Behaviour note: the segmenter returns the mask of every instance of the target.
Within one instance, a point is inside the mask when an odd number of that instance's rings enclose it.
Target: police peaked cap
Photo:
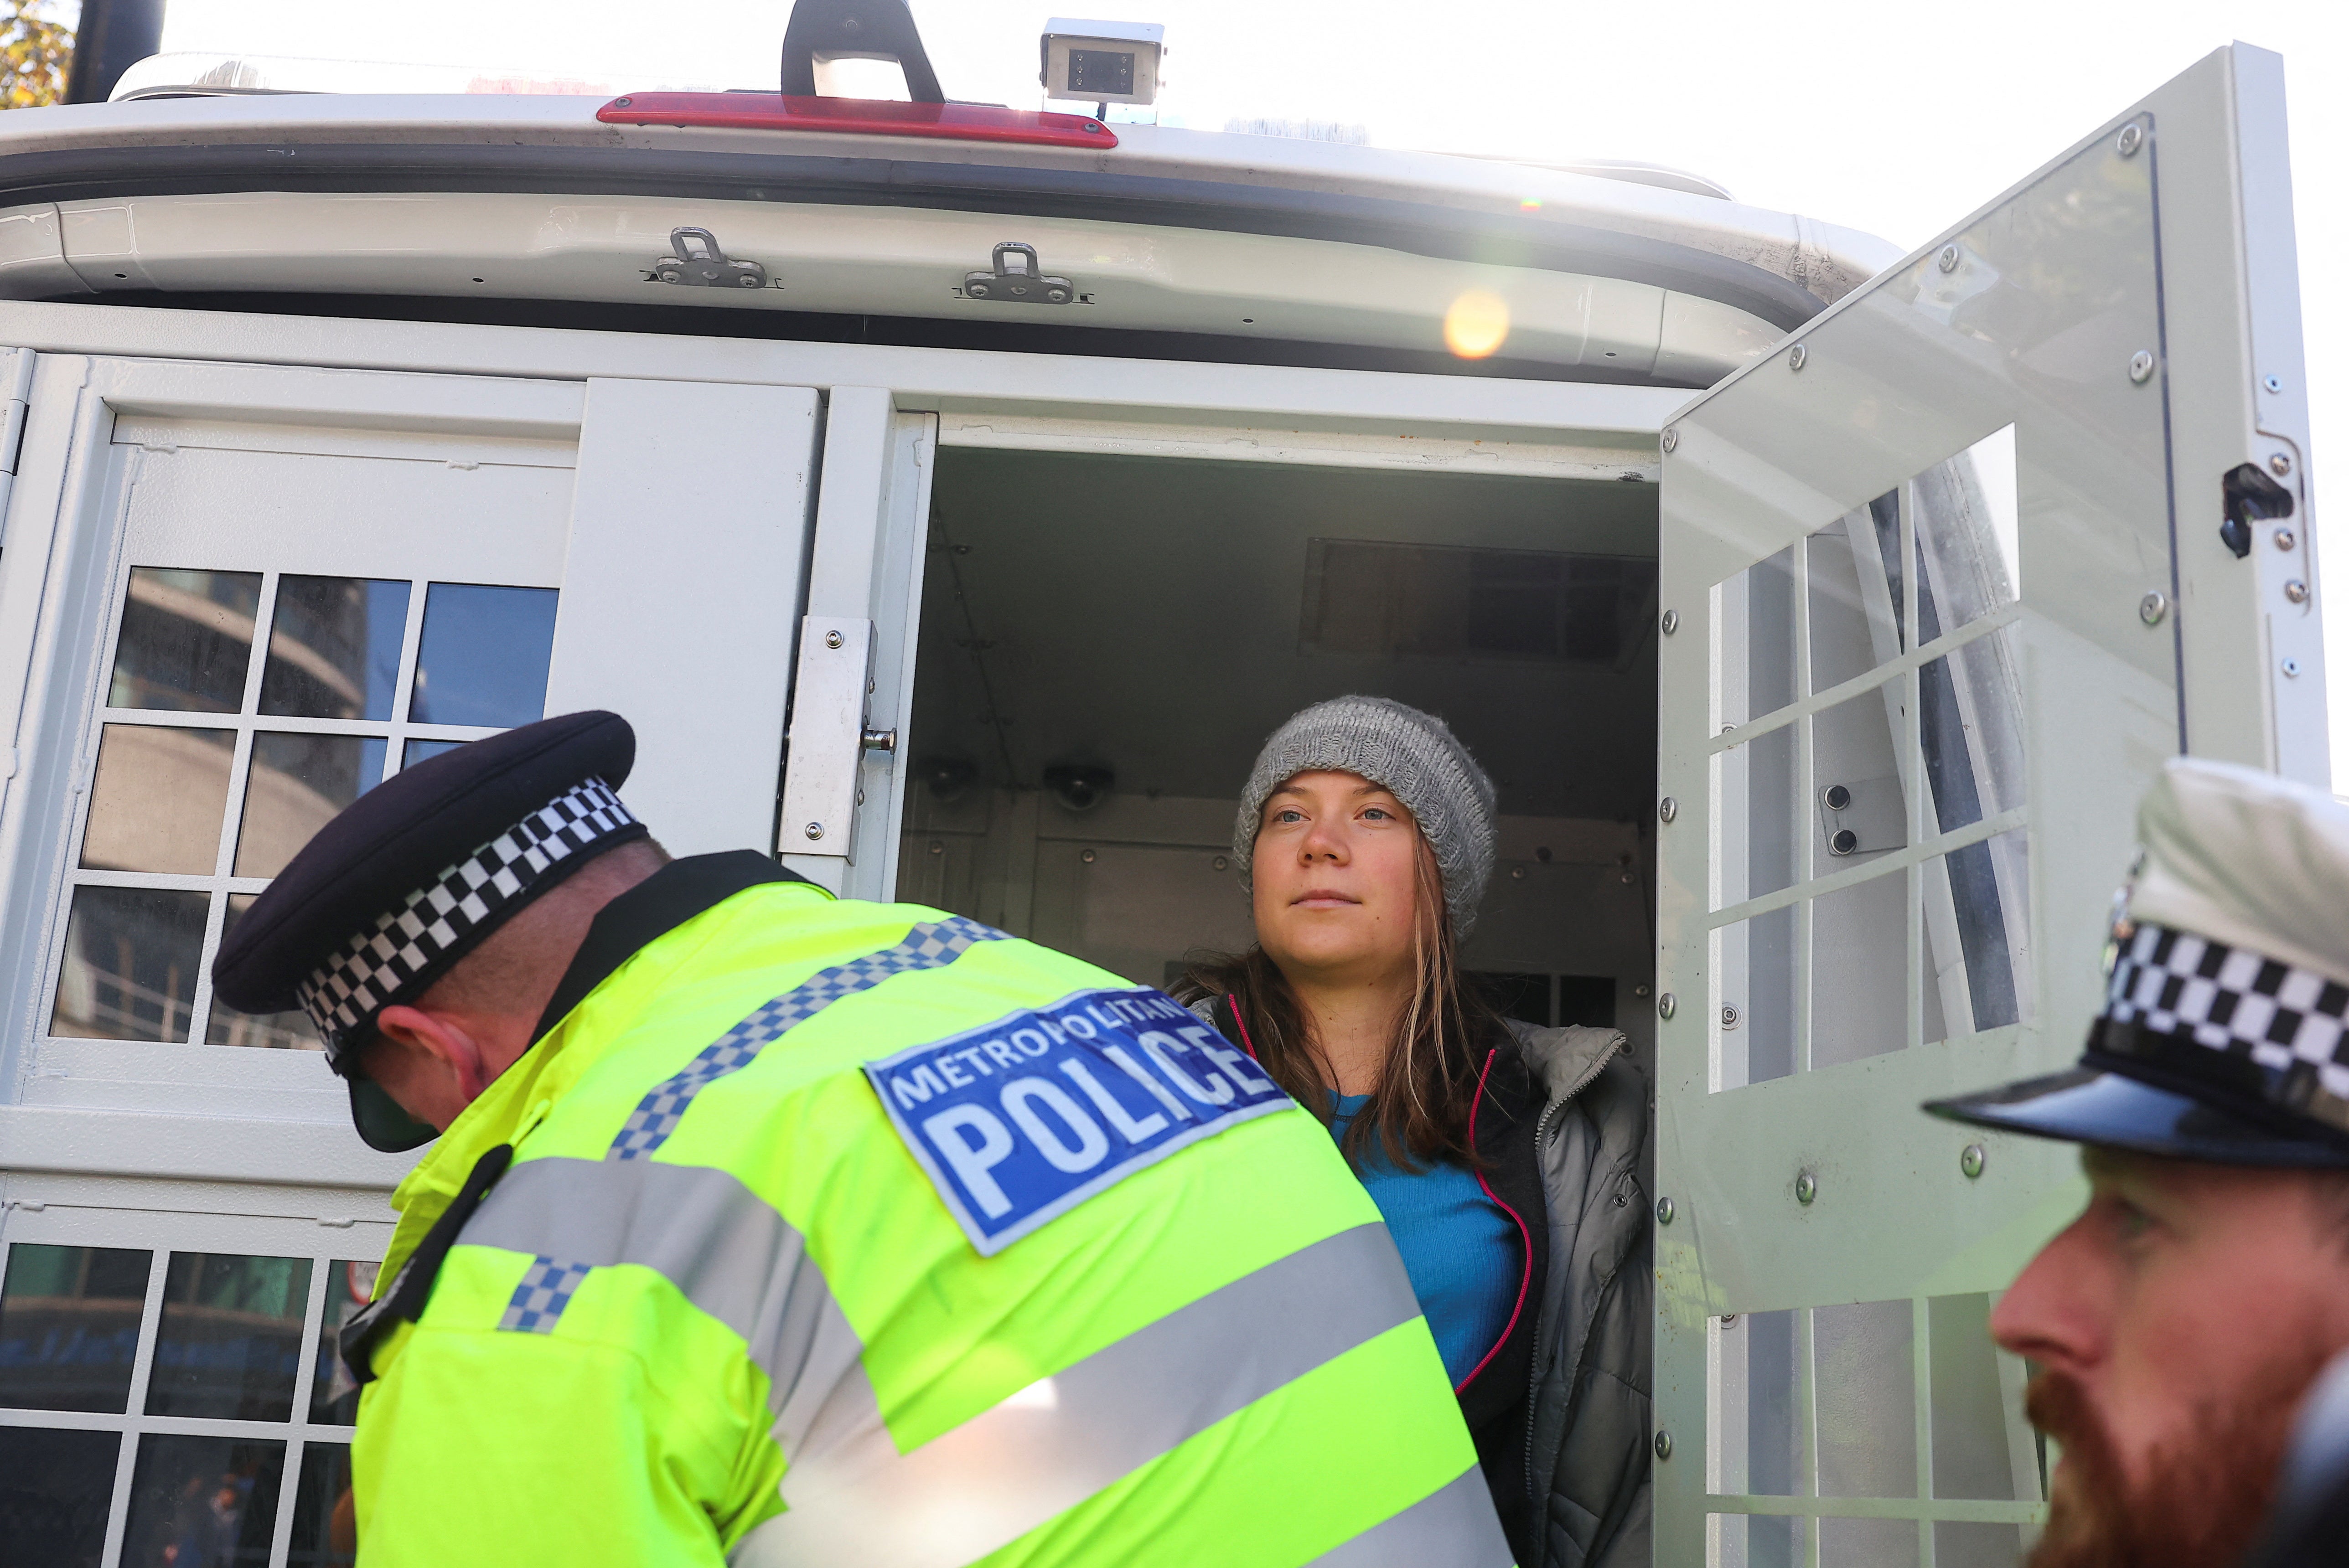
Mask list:
[[[2105,999],[2075,1069],[1926,1105],[1934,1115],[1996,1129],[2211,1162],[2250,1166],[2349,1167],[2349,807],[2325,792],[2240,766],[2179,757],[2167,764],[2138,812],[2141,857],[2117,908]]]
[[[384,1007],[412,1002],[514,913],[605,850],[648,836],[615,793],[634,765],[635,736],[626,719],[609,712],[589,711],[550,718],[467,744],[403,770],[367,792],[318,830],[236,923],[212,965],[215,995],[231,1006],[256,1014],[303,1007],[318,1029],[330,1068],[350,1082],[355,1125],[370,1146],[388,1150],[413,1148],[437,1135],[363,1076],[357,1057]]]

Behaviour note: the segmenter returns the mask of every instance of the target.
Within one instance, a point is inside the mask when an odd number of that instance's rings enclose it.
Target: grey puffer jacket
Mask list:
[[[1527,1494],[1529,1530],[1513,1532],[1525,1568],[1645,1568],[1651,1558],[1652,1258],[1648,1202],[1640,1176],[1650,1121],[1648,1082],[1624,1054],[1627,1041],[1615,1030],[1580,1026],[1543,1028],[1512,1025],[1535,1111],[1526,1150],[1538,1177],[1545,1239],[1528,1251],[1542,1253],[1526,1402],[1515,1412],[1525,1424],[1516,1453]],[[1506,1197],[1498,1169],[1487,1180],[1497,1199]]]

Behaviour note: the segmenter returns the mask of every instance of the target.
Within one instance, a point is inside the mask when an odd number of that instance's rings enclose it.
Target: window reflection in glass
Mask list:
[[[326,822],[381,779],[388,742],[382,738],[290,733],[256,732],[254,738],[234,866],[237,876],[274,877]]]
[[[1818,1495],[1839,1497],[1917,1497],[1918,1460],[1913,1306],[1906,1298],[1817,1306],[1812,1310]],[[1908,1561],[1914,1562],[1917,1532],[1911,1521],[1891,1521],[1907,1532]],[[1854,1563],[1897,1562],[1889,1557],[1846,1559]]]
[[[322,1044],[306,1013],[298,1008],[273,1014],[245,1014],[228,1006],[215,995],[211,1006],[206,1035],[207,1044],[282,1049],[323,1050]],[[223,920],[222,943],[256,898],[256,894],[230,894]]]
[[[130,573],[108,701],[111,707],[225,713],[237,711],[242,704],[262,583],[260,574],[135,566]]]
[[[109,1509],[122,1438],[116,1432],[0,1427],[0,1546],[5,1546],[7,1562],[47,1568],[98,1568],[105,1540]]]
[[[1795,1517],[1731,1513],[1708,1515],[1708,1540],[1717,1542],[1719,1568],[1782,1568],[1785,1565],[1807,1562],[1808,1532],[1815,1521]]]
[[[1821,1568],[1916,1568],[1920,1561],[1920,1536],[1914,1522],[1898,1519],[1836,1517],[1828,1515],[1814,1522],[1818,1536],[1818,1562]]]
[[[82,886],[75,889],[49,1033],[64,1037],[179,1042],[188,1038],[209,895],[173,890]]]
[[[1715,587],[1716,634],[1720,640],[1718,701],[1723,723],[1738,726],[1782,708],[1799,696],[1795,655],[1795,547],[1788,546]]]
[[[168,1260],[160,1322],[149,1383],[147,1414],[285,1421],[290,1416],[311,1267],[310,1259],[174,1253]]]
[[[2039,1501],[2038,1457],[2033,1433],[2020,1408],[2024,1382],[2024,1367],[1996,1348],[1988,1329],[1992,1297],[1984,1293],[1929,1298],[1932,1493],[1938,1498]],[[1938,1558],[1953,1568],[2002,1567],[2016,1562],[2014,1526],[1962,1526],[1958,1540],[1971,1549],[1952,1557],[1950,1536],[1939,1542]],[[2002,1557],[1988,1552],[2002,1539],[2006,1551]]]
[[[1926,1021],[1925,1041],[1932,1042],[2028,1021],[2033,1016],[2035,990],[2029,929],[2030,873],[2027,831],[2015,830],[1926,861],[1922,868]]]
[[[1909,873],[1900,870],[1823,894],[1813,903],[1810,1068],[1816,1070],[1902,1049],[1909,1042],[1907,985]]]
[[[267,1568],[285,1452],[283,1441],[149,1433],[140,1438],[121,1563],[151,1568]]]
[[[0,1283],[0,1407],[122,1413],[126,1403],[152,1256],[149,1251],[17,1243],[9,1251],[5,1283]]]
[[[2010,625],[1925,664],[1919,672],[1920,734],[1933,830],[1948,832],[2025,804],[2024,750],[2021,725],[2020,655],[2017,629]]]
[[[214,871],[233,759],[234,735],[231,730],[111,724],[103,727],[79,864],[85,868],[209,875]]]
[[[410,589],[407,581],[287,575],[280,577],[259,707],[264,715],[383,721],[391,717]]]
[[[1724,1089],[1785,1078],[1793,1073],[1795,1057],[1796,1000],[1795,945],[1797,908],[1790,905],[1722,928],[1715,934],[1714,965],[1717,995],[1723,1010],[1715,1021],[1720,1088]]]
[[[1733,743],[1713,758],[1715,810],[1719,817],[1719,861],[1714,907],[1721,908],[1791,887],[1808,858],[1801,852],[1812,813],[1799,810],[1803,821],[1797,837],[1796,725],[1784,724]]]
[[[329,1264],[309,1419],[323,1425],[355,1425],[359,1388],[340,1357],[339,1336],[342,1326],[367,1303],[375,1287],[379,1264],[372,1261],[337,1260]]]
[[[408,740],[403,748],[402,769],[409,768],[430,758],[458,748],[468,743],[461,741],[440,739],[419,738]]]
[[[1863,674],[1897,656],[1901,648],[1897,494],[1891,492],[1817,531],[1806,542],[1808,583],[1811,692],[1822,692]],[[1881,542],[1889,526],[1895,552],[1889,571]]]
[[[1933,1523],[1936,1568],[2010,1568],[2023,1558],[2023,1527],[2013,1524],[1982,1523],[1941,1520]]]
[[[554,589],[437,583],[429,585],[409,717],[414,722],[505,727],[543,718],[557,599]]]
[[[1915,544],[1922,565],[1919,576],[1920,641],[1961,627],[2018,601],[2020,593],[2019,518],[2014,429],[2012,424],[1975,443],[1970,449],[1918,475],[1913,489],[1917,515]]]
[[[304,1448],[287,1568],[345,1568],[356,1563],[355,1523],[347,1518],[337,1530],[336,1512],[351,1488],[349,1446],[309,1441]]]
[[[1717,1377],[1721,1397],[1721,1489],[1723,1492],[1783,1496],[1798,1495],[1804,1491],[1803,1455],[1796,1390],[1800,1318],[1794,1310],[1742,1313],[1722,1326],[1717,1345]]]

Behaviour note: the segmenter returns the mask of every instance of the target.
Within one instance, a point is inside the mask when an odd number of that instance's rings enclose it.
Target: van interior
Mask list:
[[[1285,717],[1317,700],[1353,692],[1392,697],[1443,717],[1493,776],[1501,810],[1495,874],[1463,959],[1506,1013],[1534,1022],[1621,1026],[1643,1059],[1651,1048],[1653,839],[1646,828],[1656,757],[1656,491],[1652,484],[947,447],[937,454],[907,749],[914,772],[901,848],[897,896],[966,914],[1090,960],[1142,985],[1170,985],[1194,950],[1244,950],[1254,931],[1230,853],[1237,795],[1262,742]]]

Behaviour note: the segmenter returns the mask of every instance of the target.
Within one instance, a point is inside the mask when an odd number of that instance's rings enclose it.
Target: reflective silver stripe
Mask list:
[[[1514,1560],[1479,1466],[1473,1464],[1460,1476],[1416,1503],[1313,1561],[1307,1568],[1512,1568]]]
[[[460,1234],[460,1243],[507,1249],[590,1268],[633,1263],[659,1273],[696,1306],[735,1331],[769,1377],[776,1435],[788,1457],[799,1454],[828,1408],[847,1396],[850,1428],[857,1429],[855,1390],[871,1405],[860,1363],[862,1345],[840,1311],[800,1232],[734,1175],[720,1169],[657,1162],[547,1158],[518,1162],[500,1181]],[[552,1330],[552,1320],[543,1324],[509,1321],[500,1326]]]
[[[1024,1390],[909,1453],[900,1454],[878,1422],[858,1442],[814,1445],[786,1472],[781,1491],[788,1510],[749,1534],[730,1559],[737,1565],[856,1563],[862,1568],[957,1568],[1010,1542],[1211,1426],[1360,1345],[1421,1315],[1386,1227],[1374,1222],[1325,1239],[1205,1296]]]

